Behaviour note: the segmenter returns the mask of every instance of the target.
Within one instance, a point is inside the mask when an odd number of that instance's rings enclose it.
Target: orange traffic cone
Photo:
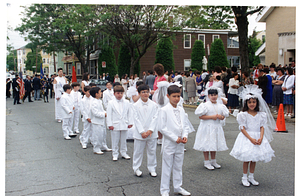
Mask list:
[[[275,131],[278,132],[286,132],[287,134],[288,130],[287,132],[285,122],[284,116],[284,113],[283,104],[280,104],[277,118],[276,126]]]

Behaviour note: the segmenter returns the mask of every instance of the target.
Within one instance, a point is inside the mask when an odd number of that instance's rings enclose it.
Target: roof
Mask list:
[[[182,32],[199,33],[210,33],[225,34],[234,35],[238,35],[238,32],[237,31],[233,31],[228,29],[206,29],[190,28],[183,28],[183,29],[175,31],[173,32]]]
[[[257,56],[265,52],[266,44],[266,42],[262,44],[255,53],[256,57]]]
[[[274,6],[265,6],[258,15],[256,19],[256,22],[266,22],[267,17],[270,15],[275,8]]]

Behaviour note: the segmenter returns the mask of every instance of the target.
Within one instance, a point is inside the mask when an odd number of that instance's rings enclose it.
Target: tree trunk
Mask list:
[[[249,72],[249,63],[248,44],[248,21],[247,16],[245,16],[242,14],[241,16],[236,18],[236,23],[238,28],[239,38],[239,46],[240,58],[241,68],[242,72],[246,71]]]

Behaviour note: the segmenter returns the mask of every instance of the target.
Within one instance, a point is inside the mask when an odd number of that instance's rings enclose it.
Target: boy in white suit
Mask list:
[[[114,99],[114,92],[112,88],[112,84],[111,82],[107,82],[106,84],[106,88],[108,88],[104,91],[103,92],[103,105],[105,110],[107,110],[108,102],[113,99]]]
[[[122,158],[129,160],[130,158],[127,153],[127,146],[126,141],[128,128],[131,128],[133,125],[133,120],[131,112],[130,104],[128,100],[123,99],[124,92],[124,88],[122,86],[118,85],[114,87],[114,94],[115,98],[112,100],[108,102],[107,113],[107,125],[109,129],[110,131],[111,129],[112,151],[113,161],[117,161],[119,153],[118,144],[120,140],[120,152],[122,156]]]
[[[82,97],[80,91],[79,93],[80,84],[77,82],[73,82],[71,85],[73,89],[70,94],[74,101],[74,106],[75,108],[73,114],[72,121],[72,125],[74,122],[73,129],[73,133],[79,134],[78,124],[79,126],[80,112],[80,104]]]
[[[139,168],[141,165],[143,157],[143,153],[146,146],[147,146],[147,165],[149,173],[152,177],[156,177],[157,175],[155,171],[157,165],[156,156],[156,152],[157,140],[158,134],[156,128],[158,113],[158,106],[156,103],[149,99],[149,86],[142,84],[137,88],[140,98],[137,102],[133,104],[133,112],[135,117],[134,120],[135,127],[133,135],[134,141],[133,164],[133,168],[135,175],[139,177],[142,173]]]
[[[91,101],[93,98],[94,97],[90,96],[90,91],[91,87],[89,86],[85,86],[84,89],[85,93],[86,92],[83,98],[80,103],[81,113],[82,114],[83,130],[79,138],[81,144],[83,149],[85,149],[87,148],[87,144],[91,135],[91,109],[90,104],[91,106]]]
[[[173,182],[174,192],[183,195],[190,195],[190,193],[182,188],[182,168],[184,156],[184,145],[187,141],[188,133],[191,132],[189,125],[189,121],[187,117],[183,108],[177,106],[181,95],[179,86],[174,85],[170,85],[167,90],[167,96],[169,99],[169,103],[160,110],[160,130],[163,135],[162,150],[162,169],[160,191],[161,195],[168,196],[170,190],[169,186],[171,173],[173,169]]]
[[[91,88],[90,93],[91,95],[94,99],[91,100],[91,121],[92,123],[91,128],[92,132],[91,136],[91,140],[93,147],[94,154],[104,154],[101,150],[102,145],[103,141],[103,132],[105,128],[105,118],[107,115],[103,108],[102,103],[100,99],[102,95],[101,89],[98,87],[95,87]]]
[[[72,129],[72,117],[74,109],[75,109],[73,100],[71,96],[70,95],[72,89],[70,85],[69,84],[65,84],[62,89],[66,92],[61,96],[61,101],[60,99],[62,109],[63,109],[61,113],[63,121],[62,124],[63,135],[65,140],[71,140],[70,136],[74,136],[74,135],[71,129]]]

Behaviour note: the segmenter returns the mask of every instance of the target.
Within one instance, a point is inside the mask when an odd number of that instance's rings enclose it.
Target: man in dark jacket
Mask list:
[[[20,100],[19,93],[20,89],[19,85],[17,81],[19,77],[16,73],[15,78],[13,78],[12,85],[13,90],[14,102],[14,106],[17,102],[17,104],[21,104],[19,100]]]
[[[33,84],[34,96],[34,100],[40,100],[40,95],[41,85],[41,81],[38,74],[37,73],[33,79]]]
[[[25,96],[23,98],[23,103],[26,98],[27,96],[28,98],[28,102],[33,102],[31,99],[31,93],[32,89],[31,85],[30,76],[26,75],[25,84]]]

